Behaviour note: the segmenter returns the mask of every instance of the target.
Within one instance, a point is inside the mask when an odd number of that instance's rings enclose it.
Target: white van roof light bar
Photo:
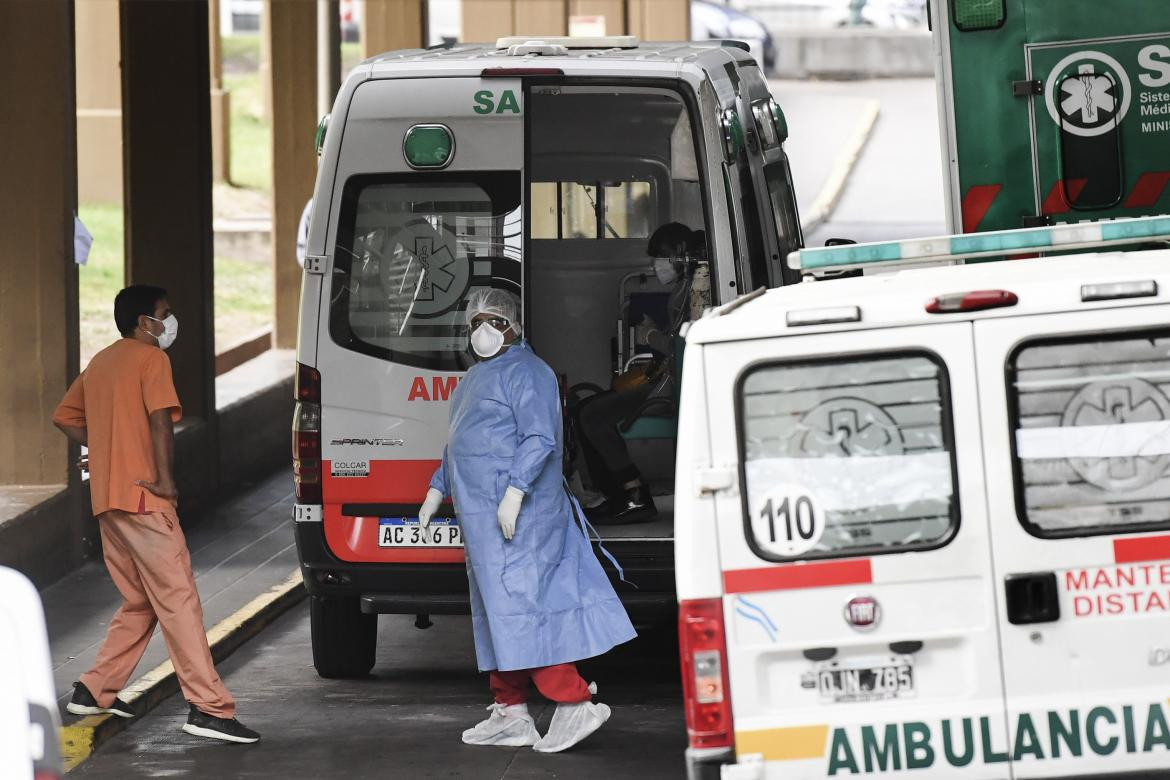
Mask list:
[[[1146,241],[1170,240],[1170,216],[1147,216],[968,234],[960,234],[898,241],[865,243],[803,249],[789,254],[787,260],[789,268],[811,272],[871,267],[886,265],[909,265],[1040,252],[1090,248],[1107,248]]]
[[[496,43],[496,49],[508,49],[515,46],[532,47],[544,46],[557,47],[562,47],[566,49],[630,49],[637,48],[639,44],[639,37],[630,35],[617,36],[511,36],[499,38]]]

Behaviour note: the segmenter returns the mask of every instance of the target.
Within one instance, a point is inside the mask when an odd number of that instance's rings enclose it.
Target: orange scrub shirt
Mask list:
[[[54,423],[88,429],[88,450],[92,510],[95,517],[113,508],[132,513],[173,511],[174,507],[167,501],[136,485],[136,481],[156,482],[158,478],[149,425],[149,414],[160,409],[170,409],[172,421],[178,422],[183,414],[173,383],[169,357],[160,349],[134,339],[122,338],[95,355],[86,369],[72,384],[53,416]]]

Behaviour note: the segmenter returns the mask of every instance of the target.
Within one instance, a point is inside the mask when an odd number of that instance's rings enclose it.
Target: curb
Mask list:
[[[861,117],[838,157],[825,183],[802,220],[802,232],[806,235],[810,234],[820,227],[829,219],[839,202],[852,171],[871,136],[880,112],[880,104],[878,100],[871,99],[866,102]]]
[[[61,728],[60,741],[66,772],[72,771],[104,743],[152,710],[180,689],[172,662],[168,660],[143,675],[124,688],[120,695],[128,704],[137,704],[138,715],[131,720],[107,714],[84,716],[75,723]],[[209,630],[207,636],[213,659],[218,664],[277,618],[306,597],[301,573],[297,568],[279,585],[273,586]]]

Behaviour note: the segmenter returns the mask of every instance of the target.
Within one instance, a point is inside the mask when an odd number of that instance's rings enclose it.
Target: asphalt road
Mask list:
[[[312,666],[307,605],[300,605],[219,666],[220,674],[238,700],[240,720],[262,733],[262,741],[250,746],[221,744],[182,733],[188,705],[177,695],[106,744],[69,776],[80,778],[285,778],[534,778],[678,778],[684,776],[685,727],[682,714],[676,638],[672,625],[643,630],[639,638],[604,657],[581,663],[582,673],[599,684],[598,700],[612,705],[614,715],[601,730],[569,752],[545,756],[529,749],[463,746],[460,732],[486,716],[485,708],[491,701],[486,674],[477,674],[468,618],[435,616],[435,626],[425,631],[414,628],[411,616],[384,616],[380,619],[378,661],[369,679],[347,681],[319,679]],[[555,707],[533,692],[530,707],[543,734]]]

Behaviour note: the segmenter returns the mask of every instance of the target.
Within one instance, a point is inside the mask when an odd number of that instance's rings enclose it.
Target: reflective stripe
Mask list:
[[[1057,248],[1091,248],[1151,240],[1170,239],[1170,217],[1153,216],[1093,222],[1061,224],[1046,227],[943,236],[892,242],[883,242],[804,249],[788,254],[788,267],[809,271],[884,264],[932,262],[994,256]]]

